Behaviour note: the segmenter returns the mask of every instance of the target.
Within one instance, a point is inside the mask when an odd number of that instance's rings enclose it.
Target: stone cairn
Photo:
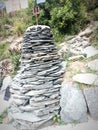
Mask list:
[[[14,78],[10,86],[11,98],[11,105],[10,105],[8,114],[9,116],[9,121],[11,121],[14,126],[21,130],[32,130],[38,128],[44,127],[53,123],[52,119],[54,114],[58,114],[60,110],[60,91],[61,85],[63,78],[64,68],[64,64],[62,60],[58,55],[58,52],[53,42],[53,37],[49,27],[47,26],[35,25],[37,26],[32,26],[27,29],[24,36],[24,42],[22,47],[21,62],[20,69],[17,74]]]

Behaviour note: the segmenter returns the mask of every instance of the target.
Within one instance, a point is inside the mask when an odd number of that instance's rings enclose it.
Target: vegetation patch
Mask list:
[[[19,60],[21,56],[20,54],[16,53],[12,54],[11,53],[10,57],[12,61],[13,67],[14,65],[14,72],[13,74],[14,76],[19,68],[19,64],[20,64]]]
[[[58,114],[59,115],[54,114],[52,120],[53,118],[54,123],[57,123],[59,125],[65,124],[64,121],[61,120],[61,116]]]
[[[8,48],[9,46],[10,45],[6,42],[1,42],[0,45],[0,60],[2,60],[8,58],[10,56]]]
[[[6,117],[8,113],[6,109],[0,116],[0,124],[4,123],[3,122],[3,119],[6,118]]]

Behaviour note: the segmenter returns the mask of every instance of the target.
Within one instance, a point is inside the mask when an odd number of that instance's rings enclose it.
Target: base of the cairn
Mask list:
[[[48,126],[54,125],[53,124],[53,122],[52,117],[48,117],[47,115],[47,119],[38,121],[36,121],[36,117],[34,117],[33,112],[30,116],[30,113],[27,113],[27,114],[23,112],[24,113],[19,114],[21,113],[17,113],[11,114],[13,113],[9,113],[9,118],[10,116],[9,120],[9,124],[10,123],[18,130],[36,130],[47,127]],[[27,115],[26,117],[24,116]]]

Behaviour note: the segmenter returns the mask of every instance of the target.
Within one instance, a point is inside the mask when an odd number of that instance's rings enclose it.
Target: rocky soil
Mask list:
[[[98,120],[98,50],[98,46],[94,46],[90,41],[91,41],[91,36],[92,34],[95,30],[95,25],[94,27],[93,25],[82,32],[81,32],[76,36],[73,37],[61,43],[61,48],[59,52],[59,53],[67,62],[66,72],[65,72],[64,76],[64,80],[62,86],[63,86],[61,90],[61,117],[64,121],[66,123],[75,122],[73,121],[80,122],[84,122],[88,120],[87,117],[89,113],[94,120]]]

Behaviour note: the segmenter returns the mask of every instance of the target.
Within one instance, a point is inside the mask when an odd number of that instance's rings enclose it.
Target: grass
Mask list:
[[[92,41],[94,42],[92,43],[94,47],[96,47],[98,50],[98,40],[94,40],[96,41]]]
[[[87,59],[88,62],[92,60],[98,59],[98,54],[96,55],[95,55]]]
[[[0,45],[0,60],[2,60],[8,58],[10,56],[8,48],[9,46],[7,42],[1,42]]]
[[[59,125],[65,124],[64,121],[61,120],[61,116],[58,114],[59,115],[54,114],[53,117],[53,121]]]
[[[89,68],[87,68],[87,72],[90,73],[96,74],[96,70],[93,70]]]
[[[80,89],[83,89],[92,87],[92,85],[88,85],[83,83],[78,83]]]
[[[7,114],[7,108],[0,116],[0,124],[4,123],[3,122],[3,119],[7,116],[8,112]]]
[[[9,15],[5,13],[4,16],[1,16],[0,23],[0,37],[5,38],[9,36],[14,34],[14,35],[18,36],[22,35],[28,26],[32,25],[32,13],[29,12],[28,9],[22,9],[24,10],[17,11],[12,15],[14,16],[9,16]],[[8,27],[7,29],[5,25],[9,26]]]
[[[13,72],[12,76],[16,74],[18,69],[19,69],[19,64],[20,64],[19,60],[21,56],[20,54],[16,53],[12,54],[11,53],[10,58],[11,60],[14,68],[14,72]]]

